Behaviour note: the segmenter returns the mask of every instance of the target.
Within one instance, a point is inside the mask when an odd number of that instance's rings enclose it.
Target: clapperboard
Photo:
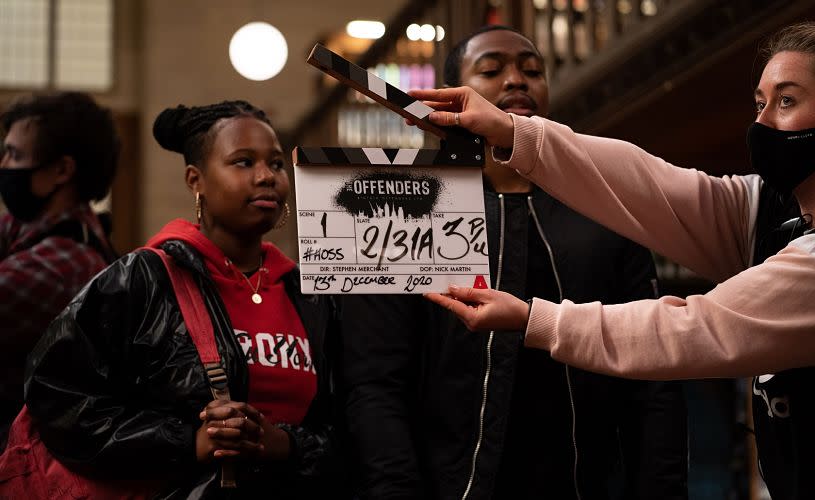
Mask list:
[[[301,286],[303,293],[314,294],[380,293],[384,294],[442,292],[450,285],[489,288],[489,266],[481,168],[484,164],[484,139],[458,127],[438,127],[425,118],[434,110],[376,76],[318,44],[311,52],[308,62],[350,87],[414,122],[417,126],[441,138],[441,149],[410,149],[323,147],[296,147],[293,153],[296,192]]]

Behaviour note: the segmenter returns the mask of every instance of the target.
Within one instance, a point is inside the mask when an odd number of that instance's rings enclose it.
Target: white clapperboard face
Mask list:
[[[465,135],[463,141],[473,141],[475,146],[457,150],[401,149],[317,147],[296,149],[294,164],[302,293],[346,294],[351,293],[404,293],[445,292],[449,284],[489,288],[489,267],[481,169],[476,167],[483,164],[483,143],[479,137]],[[421,121],[432,110],[394,87],[318,45],[308,61],[402,115]],[[423,121],[423,127],[436,133],[441,129]]]

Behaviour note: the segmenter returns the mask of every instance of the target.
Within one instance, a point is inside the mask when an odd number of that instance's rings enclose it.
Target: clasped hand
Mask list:
[[[209,403],[199,414],[202,424],[196,435],[196,455],[199,462],[206,462],[213,458],[236,457],[240,456],[257,457],[263,453],[264,449],[262,438],[265,432],[264,427],[265,419],[262,414],[249,404],[233,401],[216,400]]]
[[[198,416],[203,422],[196,435],[196,458],[201,462],[230,457],[270,460],[284,460],[289,457],[291,446],[289,434],[270,421],[260,412],[249,404],[241,402],[216,400],[209,403]]]

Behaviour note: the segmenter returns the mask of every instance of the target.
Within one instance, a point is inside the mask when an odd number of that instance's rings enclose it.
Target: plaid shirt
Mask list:
[[[83,229],[94,234],[106,246],[107,239],[98,219],[86,203],[58,216],[46,217],[24,224],[7,214],[0,216],[0,420],[0,428],[2,428],[7,415],[15,416],[22,402],[22,381],[26,357],[50,323],[91,278],[107,265],[104,257],[90,246],[65,236],[49,235],[58,224],[73,220],[82,224]]]

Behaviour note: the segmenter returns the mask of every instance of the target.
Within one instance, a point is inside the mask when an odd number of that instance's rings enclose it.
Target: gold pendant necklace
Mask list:
[[[259,289],[261,284],[262,277],[262,273],[268,271],[263,267],[263,255],[261,255],[261,259],[260,266],[257,271],[258,278],[257,285],[253,286],[251,282],[247,276],[243,273],[236,269],[248,284],[253,293],[251,297],[253,303],[258,304],[262,304],[262,298],[259,293]]]

